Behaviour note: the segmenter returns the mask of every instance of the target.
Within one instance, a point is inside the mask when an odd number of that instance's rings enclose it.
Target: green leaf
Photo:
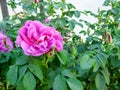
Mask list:
[[[47,81],[46,81],[48,85],[46,86],[49,87],[53,87],[53,83],[56,76],[56,72],[54,70],[48,69],[48,73],[47,71],[48,75],[47,74],[48,78]]]
[[[41,69],[33,64],[29,64],[29,70],[37,77],[41,80],[43,80],[43,75]]]
[[[103,75],[107,84],[109,85],[110,81],[109,75],[110,75],[107,69],[102,70],[101,72]]]
[[[41,61],[38,59],[32,58],[31,61],[31,63],[35,65],[35,66],[40,68],[41,69],[42,69],[42,65],[43,65]]]
[[[103,4],[104,6],[108,6],[110,2],[110,0],[105,0]]]
[[[24,76],[23,80],[23,84],[26,90],[35,90],[36,85],[36,81],[35,78],[31,72],[27,71],[25,75]]]
[[[26,56],[22,56],[18,58],[16,62],[16,65],[23,65],[27,63],[28,63],[28,57]]]
[[[5,22],[12,25],[17,23],[14,21],[16,20],[9,20],[7,21]]]
[[[90,36],[86,38],[86,42],[90,42],[94,39],[92,38],[94,37]]]
[[[67,87],[66,82],[64,77],[60,75],[58,75],[57,77],[56,75],[53,85],[53,90],[67,90]]]
[[[74,7],[71,3],[69,4],[67,4],[68,9],[70,10],[71,9],[75,9],[75,5]]]
[[[59,22],[59,26],[62,28],[65,27],[66,23],[67,18],[66,20],[66,18],[62,18],[58,21],[57,19],[57,22]]]
[[[96,90],[96,88],[94,84],[90,84],[89,87],[89,89],[87,90]]]
[[[67,51],[63,50],[63,51],[56,53],[57,56],[60,62],[65,65],[67,60],[68,60],[68,58]]]
[[[0,30],[1,32],[5,30],[6,30],[6,26],[7,28],[6,23],[5,21],[0,21]]]
[[[80,66],[81,68],[86,70],[91,68],[94,64],[95,60],[89,57],[91,56],[88,55],[84,55],[80,60]]]
[[[56,3],[54,4],[53,5],[53,6],[56,10],[60,8],[61,7],[61,3]]]
[[[112,9],[111,12],[115,15],[117,15],[120,11],[118,7],[118,9],[116,8],[114,9]]]
[[[83,85],[82,84],[78,79],[74,78],[69,78],[67,81],[68,84],[71,89],[72,90],[83,90]]]
[[[101,64],[102,68],[103,67],[104,69],[107,62],[107,58],[101,53],[102,54],[98,54],[96,55]]]
[[[67,14],[66,15],[70,17],[72,17],[74,13],[74,11],[69,11],[65,13]]]
[[[74,13],[75,17],[79,18],[80,16],[80,11],[76,10]]]
[[[75,27],[75,22],[72,20],[67,23],[69,23],[69,27],[72,31]]]
[[[120,67],[120,60],[119,60],[116,58],[111,58],[111,63],[114,68],[119,67]]]
[[[24,88],[23,81],[24,80],[21,80],[18,84],[17,82],[16,90],[27,90]]]
[[[100,90],[104,90],[105,88],[105,81],[104,77],[100,74],[98,73],[95,78],[95,84],[97,89]]]
[[[11,66],[10,67],[9,71],[8,71],[6,76],[8,77],[6,77],[9,82],[13,85],[15,85],[18,77],[17,76],[18,70],[18,66],[13,65]]]
[[[8,61],[10,57],[10,53],[2,53],[4,54],[0,54],[0,63],[4,63]]]
[[[83,28],[83,24],[78,22],[76,22],[77,25]]]
[[[64,76],[70,77],[74,77],[73,73],[69,70],[67,69],[63,71],[62,74]]]
[[[99,68],[100,66],[100,62],[96,56],[94,56],[95,62],[93,69],[93,72],[96,72]]]
[[[23,77],[25,73],[27,70],[27,65],[23,66],[22,65],[19,69],[19,77],[17,83],[19,83],[19,82]]]
[[[79,33],[79,34],[84,33],[82,34],[86,35],[86,31],[85,30],[81,30]]]

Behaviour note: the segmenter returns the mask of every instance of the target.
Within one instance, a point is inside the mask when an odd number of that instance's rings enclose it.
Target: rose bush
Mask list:
[[[0,90],[120,90],[120,39],[120,7],[120,0],[105,0],[103,6],[110,7],[108,10],[101,10],[99,9],[97,15],[89,11],[82,11],[76,10],[75,6],[69,3],[66,3],[66,0],[61,0],[60,2],[55,0],[44,0],[41,2],[43,0],[21,0],[17,1],[13,0],[9,0],[8,5],[10,5],[12,9],[15,13],[13,16],[7,18],[0,22],[0,30],[5,33],[0,35],[0,47],[2,51],[0,51]],[[91,23],[87,21],[81,19],[81,15],[91,16],[97,19],[96,23]],[[14,9],[18,6],[22,6],[23,11],[16,13]],[[79,34],[74,31],[76,25],[78,25],[80,30]],[[47,17],[51,17],[50,22],[46,21]],[[88,27],[85,31],[84,29],[84,24]],[[76,16],[77,20],[75,18]]]

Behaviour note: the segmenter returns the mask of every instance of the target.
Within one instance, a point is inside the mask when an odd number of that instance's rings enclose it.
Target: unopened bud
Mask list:
[[[34,3],[37,3],[38,1],[39,0],[34,0]]]
[[[108,34],[107,37],[108,43],[111,43],[112,42],[112,38],[110,34]]]

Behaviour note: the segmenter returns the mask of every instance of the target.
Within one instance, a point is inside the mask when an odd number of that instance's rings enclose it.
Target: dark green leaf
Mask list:
[[[107,62],[107,57],[106,57],[102,54],[98,54],[96,55],[101,64],[101,65],[104,69]]]
[[[75,27],[75,22],[71,20],[70,22],[69,20],[69,27],[72,31]]]
[[[67,87],[66,82],[64,77],[60,75],[58,75],[57,77],[56,75],[53,85],[53,90],[67,90]]]
[[[66,51],[64,49],[63,51],[56,53],[59,60],[62,64],[66,64],[67,59],[68,61],[68,56]]]
[[[74,13],[75,17],[79,18],[80,16],[80,11],[77,11],[77,9]]]
[[[26,90],[35,90],[36,85],[36,81],[35,78],[31,72],[27,71],[24,76],[23,80],[23,84]]]
[[[4,63],[8,61],[10,57],[10,53],[3,53],[5,54],[0,54],[0,63]]]
[[[104,90],[105,88],[105,79],[102,75],[98,73],[95,78],[95,84],[97,89],[100,90]]]
[[[84,55],[80,60],[80,66],[82,69],[86,69],[86,70],[91,68],[94,64],[95,60],[89,57],[91,56],[87,55]]]
[[[85,36],[86,35],[86,31],[84,30],[83,30],[79,32],[81,34],[82,32]]]
[[[103,75],[105,79],[107,84],[109,85],[110,81],[109,75],[110,75],[107,69],[102,70],[101,72]]]
[[[96,90],[96,88],[94,84],[90,84],[89,89],[87,90]]]
[[[21,80],[18,84],[17,82],[16,90],[27,90],[24,88],[23,81],[24,80]]]
[[[41,69],[33,64],[29,64],[29,68],[32,73],[41,80],[43,80],[43,75]]]
[[[78,22],[76,22],[77,25],[83,28],[83,24]]]
[[[108,6],[110,2],[110,0],[105,0],[103,5],[106,6]]]
[[[83,90],[83,85],[82,84],[78,79],[74,78],[69,78],[67,81],[68,84],[71,89],[72,90]]]
[[[16,65],[23,65],[27,63],[28,63],[28,57],[26,56],[22,56],[18,58],[16,62]]]
[[[18,70],[18,66],[13,65],[11,66],[10,67],[10,68],[8,72],[7,73],[7,80],[13,85],[15,85],[18,77],[17,76]]]
[[[101,63],[97,57],[95,56],[94,55],[95,63],[93,68],[93,72],[96,72],[99,68],[101,64]]]
[[[67,14],[66,15],[70,17],[72,17],[74,13],[74,11],[69,11],[65,13]]]
[[[76,7],[71,4],[67,4],[67,6],[69,10],[74,8],[75,10],[75,8]]]
[[[19,77],[17,83],[19,83],[19,82],[23,77],[25,73],[27,70],[27,65],[23,66],[22,65],[19,69]]]

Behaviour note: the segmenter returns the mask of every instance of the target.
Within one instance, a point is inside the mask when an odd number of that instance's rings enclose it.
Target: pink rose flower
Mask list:
[[[13,44],[9,37],[5,36],[4,34],[0,33],[0,51],[7,52],[12,50],[13,48]]]
[[[49,23],[50,21],[49,17],[48,19],[47,17],[45,20],[46,23]]]
[[[53,27],[43,25],[42,23],[38,21],[33,21],[29,20],[23,25],[25,26],[22,26],[18,32],[18,35],[16,40],[16,44],[21,47],[24,51],[25,54],[27,55],[38,56],[46,53],[51,51],[53,47],[54,49],[55,47],[55,51],[61,51],[63,48],[63,41],[62,37],[58,31]]]

